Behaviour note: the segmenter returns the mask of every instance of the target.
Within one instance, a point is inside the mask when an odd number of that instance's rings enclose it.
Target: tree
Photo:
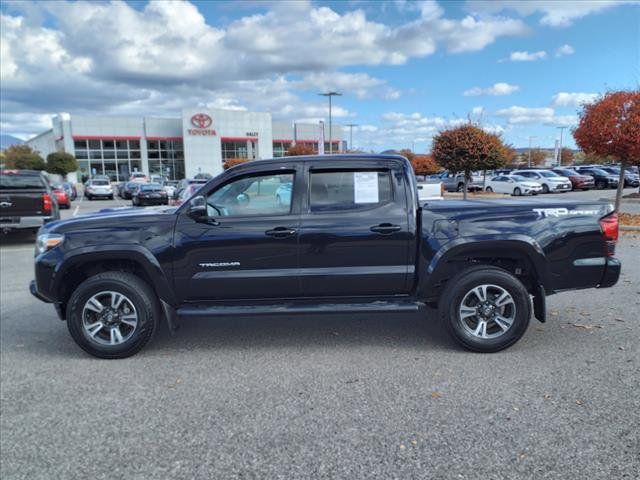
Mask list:
[[[574,161],[574,156],[573,151],[567,148],[562,148],[561,152],[560,153],[560,164],[561,166],[565,166],[572,165]]]
[[[247,158],[231,158],[224,161],[223,165],[223,169],[226,170],[237,165],[238,165],[249,162]]]
[[[464,172],[465,186],[463,194],[465,200],[467,196],[467,183],[473,170],[483,170],[499,168],[505,163],[506,148],[499,136],[487,132],[472,124],[467,124],[442,131],[433,138],[432,154],[437,163],[451,172]]]
[[[619,182],[616,197],[615,208],[618,212],[624,185],[624,170],[627,165],[640,163],[640,90],[633,91],[619,91],[606,93],[599,101],[592,104],[584,105],[579,113],[579,125],[573,132],[576,143],[585,153],[612,157],[621,163]]]
[[[12,145],[6,149],[4,162],[6,168],[11,169],[44,170],[45,170],[46,166],[42,157],[27,145],[21,144],[19,145]]]
[[[74,172],[78,170],[78,162],[74,156],[65,152],[56,152],[48,154],[46,162],[46,168],[47,172],[57,174],[64,176],[71,172]]]
[[[306,144],[302,143],[296,143],[291,145],[287,151],[286,156],[299,156],[312,155],[316,153],[311,145]]]
[[[530,150],[530,162],[532,166],[539,166],[544,164],[548,155],[544,151],[539,148]],[[527,166],[529,163],[529,152],[527,152],[525,159]]]
[[[412,166],[416,175],[430,175],[438,172],[441,168],[434,159],[432,155],[416,154],[411,160]]]

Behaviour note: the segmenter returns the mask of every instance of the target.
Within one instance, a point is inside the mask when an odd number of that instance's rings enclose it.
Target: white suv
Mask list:
[[[566,192],[572,190],[572,185],[570,180],[566,177],[560,176],[551,171],[543,169],[528,169],[526,170],[517,170],[510,173],[513,175],[518,175],[541,184],[542,188],[542,193],[559,192]]]

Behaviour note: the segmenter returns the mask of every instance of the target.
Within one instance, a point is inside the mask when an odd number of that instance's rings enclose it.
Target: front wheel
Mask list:
[[[513,192],[513,195],[516,196],[521,196],[522,194],[521,189],[518,187],[516,187]]]
[[[547,194],[549,193],[549,188],[547,184],[543,184],[542,187],[542,193]]]
[[[523,284],[509,272],[492,266],[477,266],[462,272],[450,280],[439,302],[439,311],[440,317],[451,336],[467,349],[478,352],[497,352],[514,344],[522,337],[528,326],[531,314],[529,294]]]
[[[494,191],[493,190],[492,187],[488,186],[490,187],[486,187],[485,190],[485,191],[490,193]]]
[[[457,186],[457,190],[455,191],[459,192],[462,192],[464,189],[464,183],[460,183]]]
[[[93,276],[81,283],[71,296],[67,313],[67,325],[72,338],[83,350],[96,357],[112,359],[132,356],[145,346],[154,333],[159,315],[154,293],[150,287],[136,275],[128,272],[110,271]]]

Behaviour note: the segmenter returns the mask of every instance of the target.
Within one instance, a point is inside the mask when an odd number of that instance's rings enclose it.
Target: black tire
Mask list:
[[[549,193],[549,188],[547,184],[543,184],[542,187],[542,193],[547,194]]]
[[[114,200],[114,196],[112,195],[107,198],[110,200]]]
[[[456,191],[458,192],[462,192],[464,189],[464,183],[459,183],[457,186],[457,187]]]
[[[87,195],[87,199],[90,201],[94,200],[92,199],[94,198],[90,195]]]
[[[607,182],[603,180],[599,180],[597,181],[596,182],[596,189],[597,189],[601,190],[606,188],[607,186]]]
[[[516,187],[513,192],[513,195],[516,196],[521,196],[522,194],[521,189],[518,187]]]
[[[155,294],[149,285],[132,273],[124,272],[109,271],[95,275],[84,281],[72,294],[68,304],[67,313],[67,324],[69,332],[74,340],[83,350],[92,355],[101,358],[110,359],[125,358],[133,355],[143,348],[152,337],[157,325],[160,312]],[[138,316],[138,325],[129,338],[121,343],[113,345],[104,345],[90,339],[83,325],[83,310],[86,302],[94,295],[102,291],[114,291],[126,296],[133,304]]]
[[[439,301],[439,316],[449,334],[464,347],[473,351],[487,353],[500,351],[516,343],[527,330],[531,315],[531,304],[529,294],[523,284],[509,272],[499,268],[485,265],[471,268],[461,272],[448,282]],[[514,318],[509,328],[497,337],[481,339],[468,331],[460,317],[459,310],[465,297],[476,287],[487,284],[494,285],[503,289],[510,295],[515,309]]]
[[[490,193],[494,191],[493,190],[492,187],[488,186],[490,187],[486,187],[485,190],[485,191]]]

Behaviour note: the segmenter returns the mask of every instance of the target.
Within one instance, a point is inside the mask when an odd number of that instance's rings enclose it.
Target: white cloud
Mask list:
[[[565,27],[570,25],[575,21],[588,15],[598,13],[615,6],[637,4],[637,1],[621,0],[564,0],[560,1],[540,0],[503,0],[499,1],[493,0],[477,0],[471,1],[467,0],[467,9],[474,12],[494,14],[504,11],[513,11],[524,17],[535,14],[540,15],[540,24],[555,27]]]
[[[485,95],[500,96],[509,95],[519,90],[519,86],[506,83],[500,82],[486,88],[474,87],[465,91],[463,94],[465,96],[478,96]]]
[[[545,59],[548,54],[544,51],[531,52],[525,51],[514,51],[509,55],[509,60],[514,61],[535,61]]]
[[[480,106],[477,106],[472,108],[471,113],[472,115],[481,116],[484,112],[484,107]]]
[[[599,95],[596,93],[572,92],[559,92],[552,97],[552,104],[559,107],[566,106],[578,107],[584,104],[591,103],[597,99]]]
[[[509,124],[513,125],[536,124],[541,124],[554,126],[561,125],[573,125],[577,124],[577,115],[572,115],[556,116],[554,108],[548,107],[532,107],[513,106],[496,111],[496,116],[505,118]]]
[[[388,86],[386,80],[372,77],[365,73],[323,72],[309,74],[296,84],[298,88],[312,91],[321,92],[331,90],[338,91],[344,94],[350,94],[354,95],[360,99],[365,99],[373,96],[391,100],[399,98],[401,94],[400,91]]]
[[[556,57],[560,57],[568,55],[571,55],[575,53],[575,49],[569,44],[565,44],[561,46],[556,50],[555,55]]]

